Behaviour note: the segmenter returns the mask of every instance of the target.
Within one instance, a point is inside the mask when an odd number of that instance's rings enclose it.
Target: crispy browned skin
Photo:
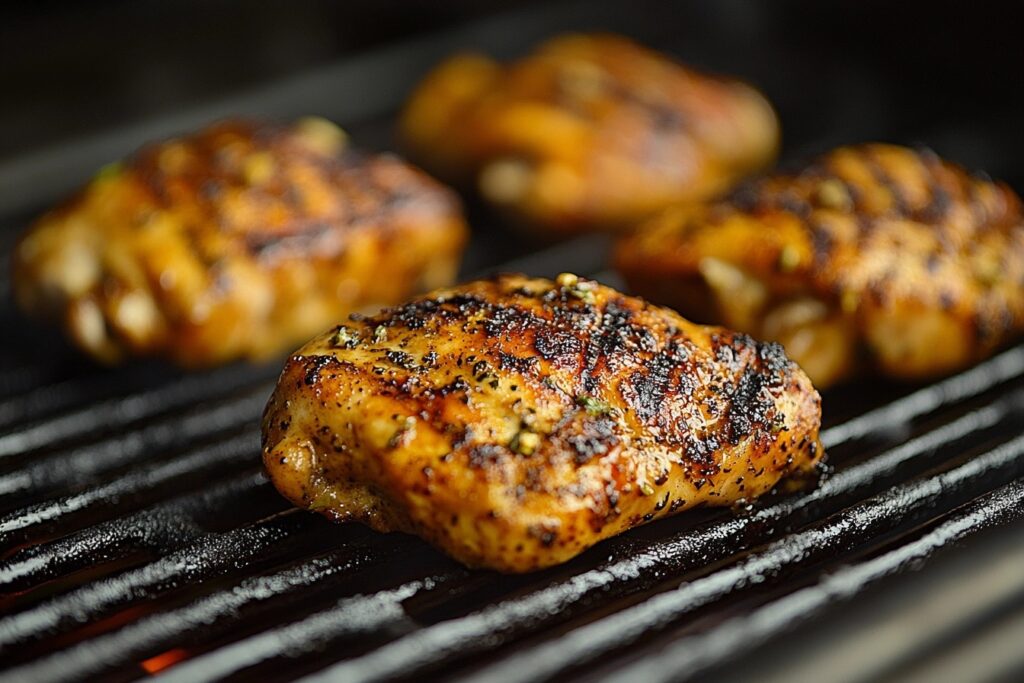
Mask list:
[[[518,573],[564,562],[597,542],[636,525],[699,505],[727,506],[759,496],[788,474],[809,472],[823,455],[819,441],[820,399],[805,375],[785,357],[781,347],[720,329],[692,324],[673,312],[567,274],[553,282],[510,275],[435,292],[369,318],[359,317],[313,340],[291,358],[266,409],[263,426],[264,462],[275,486],[294,503],[338,520],[360,520],[382,531],[400,530],[418,534],[465,564]]]
[[[722,200],[703,207],[667,212],[618,245],[615,261],[635,292],[707,322],[717,322],[762,338],[779,340],[820,388],[864,368],[902,379],[918,379],[943,374],[981,359],[1019,332],[1024,324],[1024,225],[1019,198],[1005,185],[971,175],[932,154],[889,145],[871,144],[837,149],[795,173],[778,173],[750,183]]]
[[[416,292],[450,283],[467,234],[457,197],[427,176],[390,155],[362,156],[347,150],[344,132],[323,119],[306,119],[290,126],[240,121],[217,124],[189,136],[147,146],[125,162],[105,169],[74,198],[42,217],[20,242],[15,254],[14,284],[17,301],[28,313],[59,319],[76,345],[102,361],[115,362],[130,354],[164,356],[184,366],[207,366],[242,357],[260,359],[287,351],[353,310],[400,302]]]
[[[705,76],[621,37],[610,35],[565,35],[542,44],[531,55],[504,67],[480,55],[458,55],[436,68],[415,91],[402,118],[402,131],[411,150],[433,171],[455,180],[475,179],[485,197],[527,220],[556,232],[623,226],[669,204],[704,198],[733,184],[739,177],[772,161],[778,144],[778,125],[773,111],[761,95],[747,85]]]

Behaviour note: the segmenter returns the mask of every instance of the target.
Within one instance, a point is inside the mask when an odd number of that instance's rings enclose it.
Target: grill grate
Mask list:
[[[0,664],[11,681],[130,680],[156,673],[181,682],[233,679],[419,680],[426,676],[517,681],[612,674],[644,680],[683,679],[724,664],[878,583],[987,528],[1024,517],[1024,346],[1015,347],[965,372],[923,388],[849,386],[826,394],[826,442],[832,473],[820,486],[804,494],[769,499],[746,511],[698,511],[662,520],[607,541],[566,565],[532,575],[508,577],[463,569],[413,537],[382,535],[289,509],[258,470],[258,418],[279,366],[233,366],[198,375],[181,375],[153,363],[115,372],[86,367],[50,334],[25,325],[6,304],[0,319],[8,337],[0,354]],[[318,112],[350,122],[354,139],[380,141],[399,99],[421,68],[455,44],[492,42],[506,51],[571,25],[583,6],[592,18],[661,46],[674,44],[668,28],[623,12],[613,1],[528,9],[385,50],[222,108],[298,115],[319,102]],[[588,237],[537,250],[495,227],[469,252],[467,273],[518,270],[547,277],[568,269],[617,284],[603,268],[607,239]],[[33,201],[62,192],[70,180],[60,170],[93,167],[137,141],[200,122],[194,112],[30,158],[22,165],[30,177],[53,177],[45,194],[38,187],[26,195]],[[339,81],[338,92],[365,82],[367,72],[395,85],[393,91],[367,99],[362,110],[323,100],[323,83]],[[0,190],[0,205],[12,227],[28,212]],[[18,177],[16,164],[0,168],[0,177]],[[491,222],[476,206],[477,225]]]

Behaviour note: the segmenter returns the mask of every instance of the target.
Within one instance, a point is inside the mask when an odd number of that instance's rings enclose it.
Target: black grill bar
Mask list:
[[[1024,374],[1024,347],[1016,346],[972,368],[852,419],[823,431],[821,437],[826,449],[866,436],[881,433],[904,424],[918,417],[934,412],[944,406],[958,403],[993,389]]]
[[[693,679],[709,667],[725,662],[740,649],[752,649],[772,636],[781,633],[810,618],[832,604],[850,599],[872,584],[925,559],[982,528],[1024,518],[1024,481],[1015,481],[968,504],[922,537],[883,554],[826,576],[816,584],[764,605],[750,615],[730,620],[707,632],[679,640],[658,654],[645,654],[641,660],[615,673],[624,680],[665,681]]]
[[[340,600],[333,609],[315,614],[302,620],[194,658],[173,669],[164,677],[167,682],[196,683],[216,680],[244,671],[273,658],[292,658],[314,652],[328,641],[332,644],[388,630],[397,635],[400,630],[412,631],[415,627],[402,608],[402,602],[413,597],[424,589],[431,590],[439,584],[452,582],[450,574],[409,582],[395,589],[381,591],[369,596],[359,596]]]
[[[177,645],[215,636],[237,627],[239,614],[250,620],[269,607],[280,607],[282,600],[299,593],[306,600],[326,588],[323,584],[332,578],[350,581],[357,572],[376,567],[395,557],[402,545],[397,545],[384,552],[363,546],[347,548],[269,575],[249,578],[230,588],[196,600],[181,608],[160,612],[108,635],[97,637],[53,656],[42,659],[12,673],[34,681],[63,681],[69,678],[84,679],[158,652],[169,642]],[[406,621],[399,602],[426,586],[443,581],[443,577],[416,580],[397,589],[378,592],[372,596],[346,599],[339,602],[336,608],[342,612],[327,619],[314,617],[314,624],[338,627],[350,636],[386,628],[394,628],[397,622]],[[307,639],[304,648],[316,647],[317,641]],[[307,624],[301,621],[297,626],[301,631]],[[217,652],[229,658],[231,653]]]
[[[403,662],[410,672],[474,653],[469,643],[487,636],[488,648],[521,638],[534,629],[580,615],[592,604],[654,588],[660,577],[678,575],[717,558],[727,558],[760,541],[798,527],[956,455],[956,444],[989,439],[1019,423],[1024,392],[1017,390],[969,412],[894,449],[839,471],[810,493],[763,508],[749,515],[713,522],[702,529],[688,530],[638,551],[632,543],[617,544],[621,555],[611,562],[452,622],[470,629],[453,631],[451,622],[413,632],[379,652],[423,640],[431,645],[417,652],[425,661]],[[82,617],[91,622],[138,602],[150,600],[187,582],[201,583],[235,567],[248,571],[260,566],[258,557],[283,538],[268,534],[269,544],[253,543],[249,526],[225,537],[206,537],[182,514],[166,516],[144,510],[133,517],[114,520],[46,546],[35,546],[14,556],[0,574],[10,588],[20,589],[84,568],[100,554],[105,557],[127,557],[141,546],[160,549],[198,538],[168,558],[72,592],[0,620],[0,646],[4,648],[32,642],[76,626]],[[870,427],[824,432],[836,451],[866,435],[874,435],[991,389],[1020,375],[1022,351],[1014,348],[983,365],[853,420]],[[63,514],[74,516],[77,506],[89,511],[89,499],[103,511],[108,486],[130,494],[142,494],[178,477],[208,470],[209,449],[189,452],[148,473],[120,478],[85,491],[70,505],[40,511],[64,523]],[[217,667],[241,670],[278,655],[276,648],[264,649],[271,641],[283,652],[306,626],[306,621],[267,631],[203,656]],[[126,628],[119,650],[104,650],[104,670],[179,641],[197,627],[195,622],[182,618],[177,629],[146,630],[145,621]],[[311,618],[308,634],[318,643],[347,640],[354,633],[346,624],[345,607],[341,604]],[[257,445],[241,436],[227,440],[226,461],[233,465],[251,464]],[[291,589],[262,600],[269,610],[282,598],[312,587],[289,583]],[[230,608],[214,620],[224,629],[237,621],[237,613]],[[393,635],[396,629],[409,631],[408,624],[385,619],[378,626]],[[453,633],[451,649],[434,648],[433,639]],[[30,518],[23,513],[5,518],[17,530],[17,519],[23,524]],[[340,665],[374,662],[376,652]],[[242,491],[262,485],[262,477],[254,474]],[[210,559],[209,544],[231,550]],[[159,424],[139,431],[168,434],[168,428]],[[182,563],[197,564],[192,573],[176,574]],[[238,404],[230,401],[222,409],[229,415]],[[38,518],[25,529],[43,529]],[[124,513],[118,501],[107,511]],[[48,658],[36,663],[46,672]],[[356,629],[364,635],[372,631],[369,626]],[[87,672],[101,662],[81,668]]]
[[[295,567],[261,577],[248,579],[233,587],[196,600],[181,608],[159,612],[111,634],[97,637],[12,672],[16,676],[35,681],[59,681],[87,679],[111,669],[113,664],[121,664],[160,651],[159,643],[170,641],[180,645],[185,638],[195,638],[198,632],[206,638],[217,631],[217,626],[229,616],[235,616],[243,610],[250,618],[261,603],[293,593],[308,591],[332,577],[354,574],[358,570],[381,563],[388,555],[364,547],[333,553]]]
[[[525,272],[537,277],[555,278],[561,272],[573,272],[579,274],[596,273],[606,265],[611,241],[605,236],[596,236],[592,235],[574,238],[532,253],[520,258],[504,261],[499,265],[486,268],[471,274],[470,278],[486,277],[498,273],[514,273]],[[602,281],[608,280],[600,274],[593,274],[593,278]]]
[[[172,414],[139,428],[123,432],[80,448],[39,455],[24,467],[0,475],[0,493],[4,498],[3,507],[23,506],[56,494],[67,493],[72,489],[101,482],[103,476],[120,467],[147,464],[167,453],[195,446],[211,438],[246,426],[253,428],[270,390],[270,386],[260,385],[238,397],[219,404],[205,405],[182,414]]]
[[[165,496],[184,484],[203,485],[232,470],[252,466],[254,462],[253,454],[259,452],[259,437],[250,431],[148,468],[142,468],[119,476],[111,481],[68,496],[38,504],[0,518],[0,545],[7,546],[35,537],[71,531],[84,519],[96,520],[130,511]]]
[[[970,526],[957,536],[965,547],[943,549],[926,558],[916,557],[894,575],[872,582],[846,581],[841,594],[824,597],[815,587],[803,592],[804,603],[820,603],[817,615],[785,624],[785,611],[773,615],[758,608],[759,632],[767,632],[767,638],[752,632],[744,663],[729,657],[708,669],[699,664],[702,679],[733,683],[755,679],[764,683],[813,680],[825,672],[841,672],[844,681],[926,682],[931,681],[1019,681],[1024,670],[1024,629],[1024,518],[1009,519],[992,505],[990,519],[978,519],[979,534],[969,539]],[[798,643],[803,657],[790,657],[785,644]],[[732,633],[740,625],[735,621],[722,633]],[[817,589],[833,581],[818,581]],[[836,573],[849,574],[845,567]]]
[[[901,528],[909,528],[947,512],[981,494],[1024,474],[1024,437],[1019,437],[950,471],[892,489],[864,503],[848,509],[807,530],[792,534],[733,566],[701,578],[575,630],[560,638],[555,638],[478,672],[475,680],[531,681],[548,680],[560,672],[594,661],[598,657],[628,647],[675,622],[683,616],[733,593],[790,575],[798,568],[843,554]],[[324,672],[324,680],[368,681],[408,675],[429,664],[433,648],[445,649],[447,637],[460,629],[443,624],[435,631],[425,630],[383,648],[359,660],[344,663]],[[1020,497],[1010,499],[1017,506]]]
[[[209,374],[185,376],[166,385],[122,398],[111,399],[40,421],[0,435],[0,464],[10,458],[23,457],[27,454],[45,447],[51,447],[65,441],[119,428],[156,415],[178,409],[250,386],[256,381],[265,380],[274,374],[270,368],[255,369],[242,365],[221,369]]]
[[[13,554],[0,569],[0,584],[5,592],[20,591],[63,576],[88,566],[98,558],[114,559],[126,557],[141,549],[166,552],[199,535],[203,517],[220,514],[232,504],[247,502],[249,509],[262,510],[257,493],[260,488],[270,491],[261,472],[253,470],[247,475],[125,517],[89,527],[77,533],[62,537],[50,542],[29,546]]]
[[[167,592],[231,573],[257,568],[272,560],[287,557],[300,546],[301,537],[316,527],[316,520],[305,515],[288,513],[219,534],[193,535],[194,542],[153,562],[117,575],[83,586],[22,611],[0,619],[0,651],[10,655],[12,648],[58,634],[87,622],[96,621],[130,605],[143,603]]]
[[[37,386],[33,390],[18,393],[10,398],[0,401],[0,427],[5,427],[40,417],[46,414],[74,406],[99,400],[111,395],[111,384],[117,384],[99,377],[77,377],[38,388],[38,375],[26,370],[25,376],[37,380],[24,383],[26,387]],[[11,382],[18,375],[9,375],[0,380],[0,387],[7,386],[7,381],[16,384],[16,380]]]

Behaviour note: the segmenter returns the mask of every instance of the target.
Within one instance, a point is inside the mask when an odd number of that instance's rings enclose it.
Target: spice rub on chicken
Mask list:
[[[465,564],[512,572],[529,571],[566,561],[599,541],[656,518],[700,505],[727,506],[752,499],[773,488],[783,477],[811,472],[823,454],[819,439],[820,399],[803,372],[785,357],[782,347],[716,328],[692,324],[675,313],[567,273],[554,281],[507,275],[434,292],[371,317],[356,317],[313,340],[290,358],[263,416],[263,459],[273,483],[290,501],[339,521],[360,520],[379,530],[414,532]]]
[[[61,321],[74,343],[102,362],[116,362],[129,355],[160,355],[188,367],[212,365],[240,358],[261,359],[288,351],[351,311],[397,303],[417,292],[450,283],[454,276],[467,232],[457,197],[438,183],[391,155],[361,155],[348,149],[344,132],[324,119],[305,119],[289,125],[244,121],[218,123],[188,136],[146,146],[126,161],[104,169],[72,199],[42,217],[23,238],[14,253],[14,292],[24,311]]]
[[[973,175],[931,153],[878,143],[836,149],[796,172],[776,173],[749,183],[722,200],[704,206],[664,213],[617,246],[615,262],[635,292],[705,322],[719,323],[761,338],[778,340],[820,389],[865,369],[908,381],[944,374],[980,360],[1019,333],[1024,325],[1024,224],[1019,197],[1006,185]]]
[[[624,226],[668,205],[705,198],[726,188],[742,176],[769,163],[776,153],[779,135],[776,116],[763,96],[747,85],[701,74],[624,38],[606,34],[569,34],[549,40],[521,60],[503,66],[480,54],[462,54],[449,59],[429,74],[410,99],[402,120],[403,136],[415,157],[440,176],[477,184],[484,198],[531,224],[555,233]]]

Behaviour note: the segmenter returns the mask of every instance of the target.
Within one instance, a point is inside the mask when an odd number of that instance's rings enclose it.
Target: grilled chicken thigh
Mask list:
[[[563,562],[597,542],[638,524],[699,505],[726,506],[752,499],[772,488],[784,476],[811,472],[823,453],[818,438],[820,399],[803,372],[785,357],[782,347],[716,328],[694,325],[673,312],[566,273],[555,282],[510,275],[437,291],[371,317],[357,317],[312,340],[289,360],[263,416],[263,458],[273,483],[292,502],[338,520],[360,520],[379,530],[415,532],[465,564],[518,573]]]
[[[898,378],[911,380],[943,374],[985,357],[1024,327],[1024,221],[1019,198],[1005,185],[972,175],[932,154],[878,143],[837,149],[795,173],[779,173],[749,183],[722,200],[700,207],[666,212],[619,244],[615,263],[636,292],[700,320],[719,323],[760,337],[779,341],[819,387],[831,384],[864,367]]]
[[[111,363],[131,354],[165,356],[185,366],[207,366],[242,357],[259,359],[289,350],[351,311],[398,302],[421,290],[448,284],[455,274],[466,232],[457,197],[421,172],[388,155],[362,156],[348,150],[344,133],[326,120],[308,119],[289,125],[236,121],[214,125],[190,136],[147,146],[127,161],[105,169],[71,200],[42,217],[21,241],[15,252],[14,285],[17,301],[26,312],[61,319],[74,343],[98,359]]]
[[[673,203],[703,198],[726,188],[742,175],[769,163],[778,145],[778,124],[771,108],[761,95],[746,85],[702,75],[623,38],[611,35],[567,35],[551,40],[520,61],[504,67],[478,54],[454,56],[431,73],[413,95],[403,116],[403,133],[411,150],[433,171],[453,179],[475,180],[486,199],[554,232],[622,226]]]

